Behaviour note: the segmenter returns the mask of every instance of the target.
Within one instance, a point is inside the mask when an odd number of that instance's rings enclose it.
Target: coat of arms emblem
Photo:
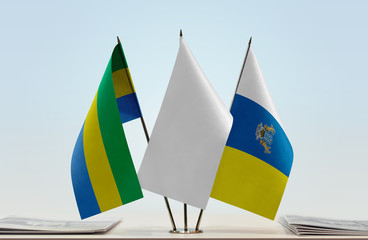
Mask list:
[[[256,140],[259,140],[260,143],[265,149],[264,153],[270,154],[271,152],[270,150],[271,148],[270,144],[271,145],[273,141],[273,136],[275,132],[275,129],[274,129],[272,124],[269,126],[265,124],[264,126],[262,122],[259,124],[258,124],[255,135],[256,135]]]

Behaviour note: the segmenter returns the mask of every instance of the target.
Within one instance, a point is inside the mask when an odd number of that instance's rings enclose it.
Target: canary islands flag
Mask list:
[[[143,197],[141,189],[127,143],[122,124],[131,120],[141,117],[141,113],[137,98],[130,74],[120,41],[119,44],[115,47],[100,84],[76,143],[72,157],[71,168],[71,176],[76,200],[81,218],[86,218],[130,202],[134,201]]]
[[[245,61],[231,109],[231,113],[233,117],[233,124],[218,170],[213,188],[211,193],[211,197],[257,214],[273,220],[277,212],[291,170],[293,159],[293,151],[290,143],[284,131],[262,74],[255,56],[251,48],[249,48],[247,57]]]

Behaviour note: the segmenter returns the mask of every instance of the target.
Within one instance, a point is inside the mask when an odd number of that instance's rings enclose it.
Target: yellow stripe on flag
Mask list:
[[[115,93],[116,98],[118,98],[135,92],[134,86],[131,80],[130,72],[128,68],[123,68],[125,69],[121,69],[112,73],[114,87]]]
[[[85,159],[92,186],[101,211],[102,212],[116,207],[122,205],[122,202],[113,176],[106,153],[101,135],[97,112],[97,93],[85,121],[83,138]]]
[[[213,188],[211,193],[211,197],[252,212],[273,220],[277,212],[288,178],[288,177],[270,165],[255,157],[239,150],[226,146],[220,163]]]

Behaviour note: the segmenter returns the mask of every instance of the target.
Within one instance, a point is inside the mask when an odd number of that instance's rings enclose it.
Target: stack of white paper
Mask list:
[[[307,217],[292,215],[288,215],[280,218],[279,221],[282,225],[294,233],[298,235],[356,235],[354,236],[363,235],[368,235],[368,221],[356,221],[340,220],[321,218]]]
[[[20,233],[29,234],[53,234],[92,233],[99,233],[107,231],[117,224],[119,220],[93,221],[70,221],[48,220],[29,218],[11,217],[7,217],[0,220],[0,234]]]

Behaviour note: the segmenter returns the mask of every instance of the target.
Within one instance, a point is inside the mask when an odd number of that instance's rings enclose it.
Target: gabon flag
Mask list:
[[[82,219],[86,218],[136,200],[143,197],[142,191],[140,185],[128,146],[124,131],[122,124],[142,116],[137,98],[123,50],[120,41],[114,49],[96,94],[76,142],[72,157],[71,166],[71,175],[74,192],[80,215]]]

